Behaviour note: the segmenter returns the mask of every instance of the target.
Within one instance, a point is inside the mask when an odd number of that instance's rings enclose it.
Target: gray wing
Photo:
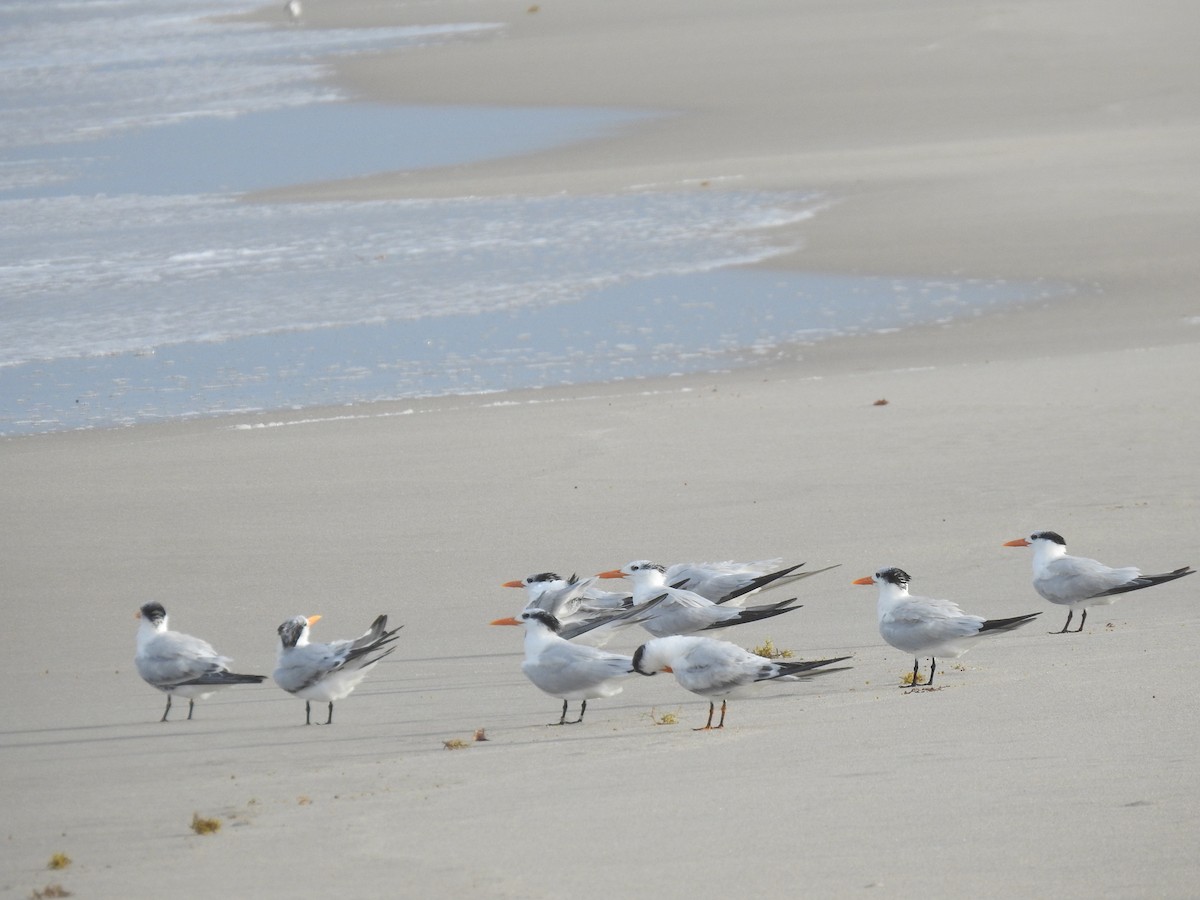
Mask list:
[[[521,669],[535,685],[551,694],[581,691],[633,673],[632,657],[609,653],[586,645],[571,644],[564,641],[548,648],[540,654],[536,662],[525,661]]]
[[[353,640],[340,640],[327,643],[312,643],[286,649],[281,655],[273,677],[277,684],[286,691],[293,692],[312,686],[334,672],[344,668],[357,669],[370,665],[392,652],[396,648],[386,646],[396,640],[399,628],[387,630],[387,615],[380,615],[363,635]]]
[[[201,639],[176,632],[164,632],[149,643],[143,652],[135,656],[135,664],[141,677],[150,684],[160,688],[165,688],[190,684],[218,684],[227,682],[228,666],[231,660],[217,653],[211,645]]]
[[[1034,581],[1035,590],[1051,602],[1066,603],[1103,595],[1124,584],[1137,578],[1141,571],[1135,567],[1111,568],[1095,560],[1079,557],[1065,557],[1050,563],[1046,568],[1045,573]]]
[[[288,648],[281,656],[273,677],[277,684],[286,691],[294,692],[311,686],[344,666],[352,643],[349,639],[329,643],[309,644],[299,647]]]
[[[613,612],[601,612],[586,620],[565,626],[559,631],[559,636],[566,640],[570,640],[581,635],[603,627],[619,628],[643,622],[669,595],[663,593],[642,604]]]
[[[897,604],[880,618],[879,625],[881,633],[888,642],[899,649],[914,653],[929,646],[977,635],[985,621],[982,617],[963,613],[957,605],[951,601],[934,598],[913,597]]]

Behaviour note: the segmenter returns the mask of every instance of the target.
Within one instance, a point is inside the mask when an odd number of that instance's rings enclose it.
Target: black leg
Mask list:
[[[928,686],[932,686],[934,678],[936,667],[936,659],[931,656],[930,673],[930,678],[929,676]]]
[[[326,724],[328,725],[332,723],[333,705],[333,701],[330,701],[328,708],[328,716]]]
[[[1061,630],[1056,632],[1051,632],[1051,634],[1061,634],[1066,633],[1073,616],[1073,609],[1068,611],[1068,616],[1066,622]],[[1084,612],[1086,616],[1086,609]]]
[[[1078,628],[1076,629],[1076,633],[1081,632],[1083,629],[1087,614],[1087,610],[1086,608],[1082,610],[1080,623]]]
[[[166,707],[162,716],[159,722],[166,722],[171,705],[172,699],[170,694],[168,694],[167,697]]]
[[[568,706],[568,701],[564,699],[559,722],[553,723],[547,723],[552,726],[560,726],[566,723],[566,717]]]
[[[715,707],[713,702],[710,701],[710,707],[707,721],[705,726],[693,729],[694,730],[711,730],[712,728],[711,722],[714,712]]]
[[[310,701],[306,701],[306,725],[311,724],[311,714]]]
[[[194,706],[194,699],[189,697],[189,707],[187,719],[192,721]]]
[[[586,710],[586,699],[581,702],[581,707],[579,717],[566,723],[567,724],[574,724],[581,723],[583,720],[584,714]]]

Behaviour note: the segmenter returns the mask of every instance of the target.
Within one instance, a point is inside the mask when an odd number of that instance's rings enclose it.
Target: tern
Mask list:
[[[622,568],[602,572],[597,577],[604,579],[627,578],[633,581],[634,610],[641,609],[649,597],[666,595],[652,615],[641,617],[640,625],[655,637],[694,633],[706,630],[720,629],[765,619],[801,608],[794,598],[770,604],[745,608],[724,606],[694,592],[667,585],[664,567],[645,560],[633,561]]]
[[[518,616],[493,620],[490,625],[523,626],[525,630],[524,642],[525,658],[521,666],[523,674],[540,690],[563,701],[560,720],[549,725],[577,724],[583,721],[588,699],[614,696],[624,690],[619,681],[633,673],[632,657],[611,653],[590,646],[571,643],[560,636],[561,626],[557,617],[541,609],[527,609]],[[567,721],[568,702],[576,699],[582,701],[578,718]]]
[[[1114,603],[1119,594],[1160,584],[1195,573],[1189,565],[1164,574],[1143,575],[1137,567],[1112,568],[1092,559],[1067,555],[1065,538],[1053,531],[1041,531],[1024,538],[1007,541],[1004,546],[1033,547],[1033,585],[1038,594],[1051,603],[1069,606],[1068,617],[1062,629],[1052,634],[1066,634],[1075,609],[1082,609],[1079,626],[1074,633],[1082,632],[1089,607]]]
[[[977,638],[1012,630],[1036,618],[1040,612],[1008,618],[987,620],[980,616],[966,614],[953,601],[910,595],[908,586],[911,579],[908,573],[896,567],[879,569],[874,575],[853,580],[856,585],[878,584],[879,588],[877,613],[880,634],[892,647],[915,655],[912,686],[917,687],[920,658],[927,655],[931,658],[929,686],[933,684],[937,657],[958,658],[970,649]]]
[[[847,656],[804,662],[778,662],[756,655],[728,642],[705,637],[677,635],[652,639],[638,648],[633,655],[633,668],[641,675],[652,676],[660,672],[674,673],[677,681],[684,689],[708,699],[710,704],[706,725],[693,730],[714,730],[712,723],[715,707],[715,697],[722,697],[721,717],[716,729],[723,728],[728,697],[752,693],[756,684],[773,681],[793,681],[844,670],[849,667],[830,669],[824,667],[851,658]]]
[[[627,594],[601,591],[595,587],[596,577],[579,580],[574,574],[568,579],[564,579],[554,572],[543,572],[530,575],[523,579],[505,582],[502,586],[512,588],[525,588],[527,599],[525,610],[540,609],[551,614],[564,626],[588,622],[596,618],[609,615],[612,611],[626,609],[632,606],[632,598]]]
[[[218,689],[237,684],[254,684],[263,682],[267,676],[238,674],[228,671],[230,659],[218,654],[210,644],[196,637],[168,630],[168,615],[160,603],[150,602],[143,605],[134,616],[139,619],[135,665],[143,680],[167,695],[166,707],[160,721],[166,723],[174,695],[187,698],[189,702],[188,720],[192,719],[195,699],[205,699]]]
[[[333,703],[349,695],[379,661],[394,651],[395,647],[382,648],[394,641],[399,628],[387,630],[387,615],[378,616],[367,631],[355,640],[346,639],[325,643],[309,643],[309,628],[323,617],[319,615],[291,617],[279,626],[278,662],[273,677],[278,686],[306,701],[306,725],[311,724],[310,701],[328,701],[327,725],[332,723]]]
[[[694,592],[718,604],[728,603],[763,589],[784,585],[837,567],[833,566],[802,572],[796,571],[806,564],[802,563],[780,569],[781,558],[752,562],[729,561],[701,563],[676,563],[665,568],[664,584]]]

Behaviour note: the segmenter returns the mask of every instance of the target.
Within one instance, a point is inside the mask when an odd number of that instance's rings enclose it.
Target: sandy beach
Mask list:
[[[1066,616],[1032,591],[1029,552],[1001,545],[1040,528],[1062,532],[1072,552],[1157,573],[1200,561],[1195,447],[1200,437],[1200,263],[1193,236],[1200,211],[1200,111],[1194,41],[1200,10],[1185,3],[854,4],[544,3],[308,1],[303,26],[501,21],[497,36],[339,63],[335,78],[358,95],[386,102],[612,106],[663,111],[663,118],[604,140],[491,163],[296,187],[249,201],[742,187],[823,191],[834,205],[814,223],[795,225],[804,249],[774,265],[828,273],[1037,279],[1071,285],[1070,296],[953,323],[798,346],[776,364],[734,373],[238,417],[0,440],[6,679],[0,747],[6,807],[0,897],[29,897],[55,883],[78,897],[240,896],[699,897],[762,895],[921,897],[1192,897],[1200,877],[1196,577],[1128,595],[1091,613],[1083,633],[1051,636]],[[666,676],[631,679],[618,697],[590,702],[585,724],[548,729],[561,707],[522,676],[520,633],[486,623],[518,611],[524,598],[501,582],[546,569],[590,575],[643,557],[663,561],[774,558],[836,568],[797,585],[802,611],[728,634],[744,647],[769,639],[802,657],[853,654],[852,670],[730,701],[726,729],[697,734],[708,706]],[[211,640],[243,672],[271,674],[277,625],[294,614],[322,614],[314,640],[358,636],[379,612],[404,625],[397,649],[338,710],[332,727],[303,727],[303,703],[268,682],[197,702],[195,720],[158,723],[164,701],[134,671],[135,610],[150,598],[165,604],[173,628]],[[915,593],[947,598],[990,618],[1042,611],[1040,620],[939,667],[938,691],[899,690],[913,659],[883,643],[875,624],[875,590],[850,583],[886,564],[907,569]],[[193,833],[194,813],[221,821],[217,834]],[[630,653],[642,638],[629,633],[608,647]]]

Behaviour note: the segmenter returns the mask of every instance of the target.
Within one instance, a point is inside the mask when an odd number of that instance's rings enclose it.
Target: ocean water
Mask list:
[[[279,205],[242,203],[240,191],[314,180],[469,162],[636,127],[646,112],[563,109],[394,108],[350,102],[325,80],[322,61],[341,53],[416,47],[432,41],[495,40],[497,25],[320,30],[230,23],[220,17],[256,7],[237,0],[7,0],[0,4],[0,435],[151,422],[190,416],[578,383],[752,365],[794,341],[947,318],[1048,293],[1051,288],[979,281],[935,282],[777,275],[745,267],[796,249],[793,225],[817,228],[828,199],[803,192],[773,193],[727,189],[632,190],[608,195],[480,198]]]

